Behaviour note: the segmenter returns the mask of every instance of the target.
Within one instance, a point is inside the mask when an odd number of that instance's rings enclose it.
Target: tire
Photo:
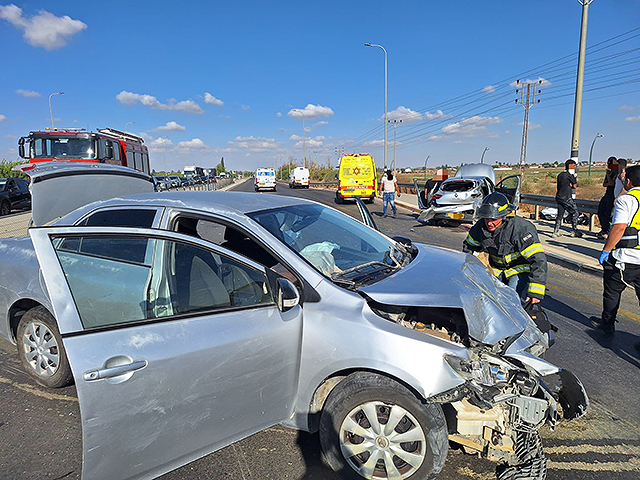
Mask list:
[[[386,377],[366,372],[359,372],[349,376],[331,392],[322,411],[319,433],[323,456],[330,467],[344,478],[353,480],[396,478],[422,480],[434,478],[443,468],[448,450],[448,437],[446,421],[441,407],[436,404],[424,404],[407,388]],[[395,427],[388,434],[384,431],[392,425],[388,419],[394,418]],[[411,442],[400,442],[400,434]],[[375,464],[370,464],[373,458],[378,458]],[[393,475],[386,475],[390,469]]]
[[[336,196],[336,203],[339,204],[343,204],[344,202],[344,198],[339,196]]]
[[[371,204],[375,203],[374,202],[374,197],[371,197],[367,199],[366,202],[366,203]]]
[[[496,467],[496,476],[497,480],[545,480],[547,477],[547,459],[544,453],[539,432],[536,431],[531,433],[518,432],[516,438],[515,452],[509,462],[500,464]]]
[[[55,320],[44,307],[35,307],[25,313],[19,323],[17,330],[17,344],[19,356],[26,371],[34,380],[45,387],[54,388],[60,388],[73,384],[73,376]],[[38,347],[42,347],[44,343],[46,346],[42,352],[38,353]]]
[[[2,216],[9,215],[11,211],[11,206],[10,202],[5,200],[1,203],[0,208],[0,216]]]

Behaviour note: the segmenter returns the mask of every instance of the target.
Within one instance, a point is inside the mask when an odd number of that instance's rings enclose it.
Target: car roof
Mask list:
[[[226,214],[246,214],[267,209],[279,208],[296,205],[312,205],[317,203],[300,198],[281,195],[266,195],[258,193],[223,191],[181,191],[179,192],[153,193],[138,194],[118,197],[93,203],[80,209],[85,213],[99,206],[102,208],[112,206],[134,206],[138,208],[146,206],[153,207],[179,208]]]

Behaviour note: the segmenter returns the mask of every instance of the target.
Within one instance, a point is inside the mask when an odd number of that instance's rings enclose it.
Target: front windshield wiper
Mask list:
[[[398,266],[390,265],[386,263],[378,261],[372,261],[338,272],[331,273],[332,280],[338,283],[348,284],[348,286],[352,286],[365,280],[382,275],[385,275],[401,267]]]

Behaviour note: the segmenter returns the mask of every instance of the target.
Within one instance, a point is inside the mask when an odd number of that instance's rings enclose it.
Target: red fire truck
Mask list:
[[[150,168],[148,150],[142,138],[135,135],[108,128],[98,129],[96,133],[87,131],[83,129],[56,129],[30,132],[29,136],[20,138],[18,144],[20,157],[27,159],[32,163],[56,160],[102,163],[106,163],[125,166],[150,174]]]

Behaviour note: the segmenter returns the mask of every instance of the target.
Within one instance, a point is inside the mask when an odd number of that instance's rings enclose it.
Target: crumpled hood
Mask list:
[[[388,305],[463,308],[467,322],[469,334],[472,338],[484,344],[493,345],[501,340],[521,333],[533,322],[522,308],[520,301],[515,291],[494,279],[485,266],[474,256],[439,247],[415,244],[419,250],[417,257],[406,267],[381,281],[358,290],[377,302]]]

